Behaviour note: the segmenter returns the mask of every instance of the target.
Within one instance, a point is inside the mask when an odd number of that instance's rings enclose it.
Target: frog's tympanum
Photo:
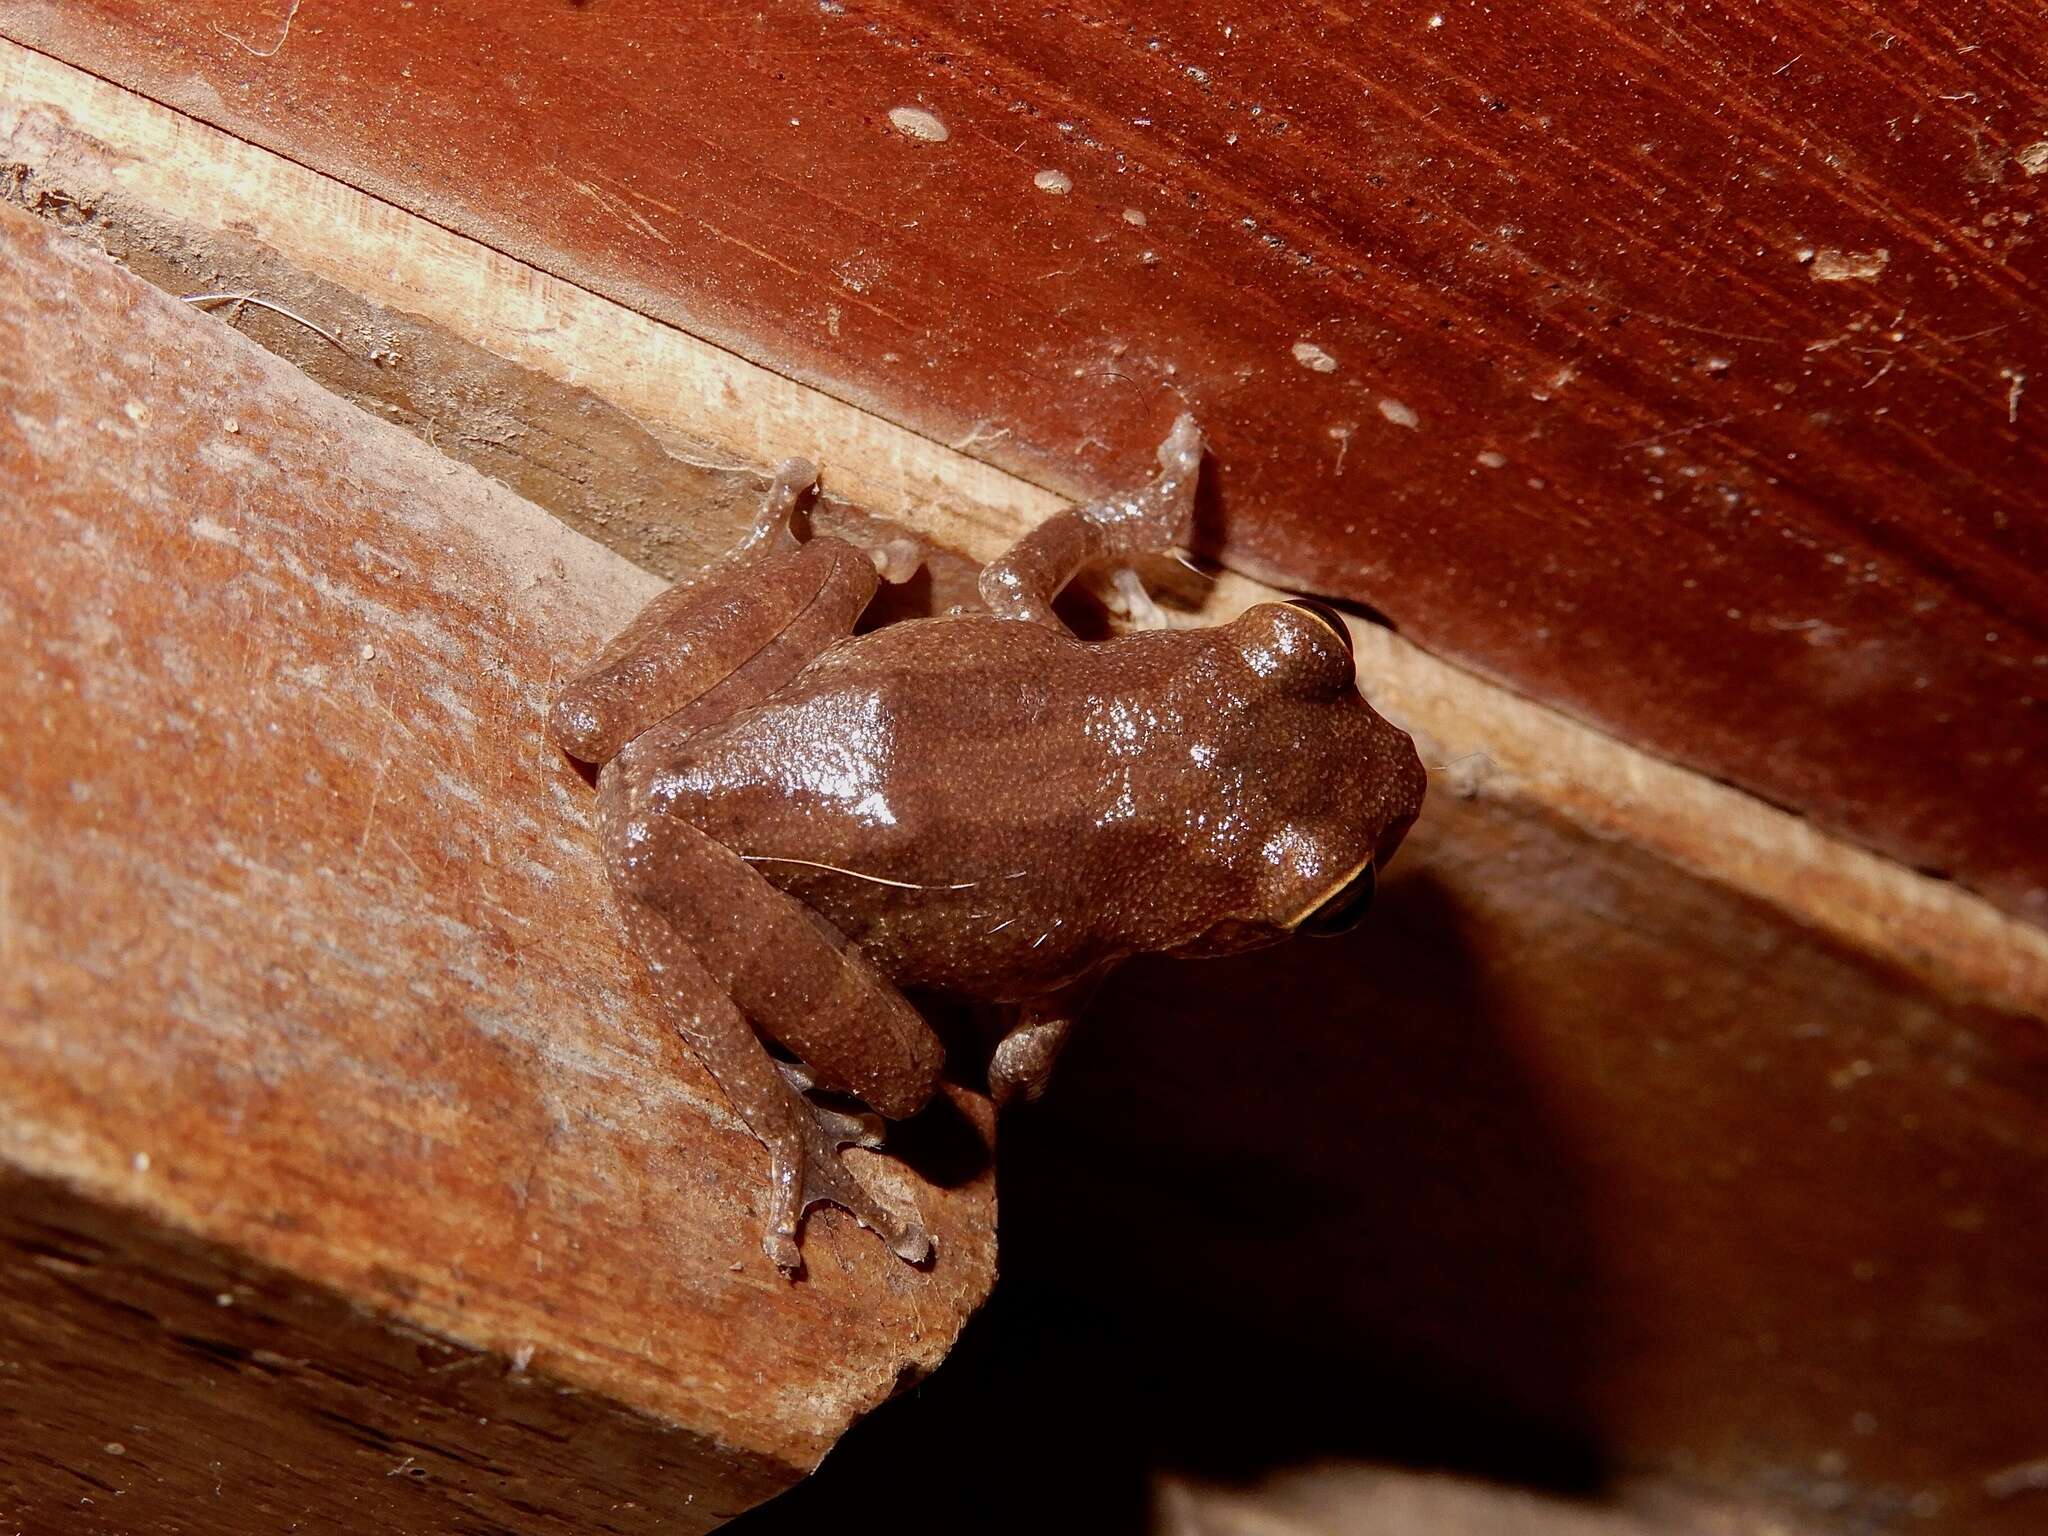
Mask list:
[[[1162,551],[1187,540],[1203,446],[1192,418],[1180,418],[1159,451],[1160,474],[1137,493],[1054,515],[980,574],[985,611],[893,623],[856,636],[853,629],[891,560],[824,536],[799,543],[790,516],[815,475],[801,460],[781,466],[754,530],[730,556],[657,597],[557,699],[549,729],[563,749],[596,765],[603,850],[629,935],[668,1014],[770,1153],[769,1256],[794,1271],[802,1213],[819,1201],[840,1204],[913,1262],[930,1250],[923,1227],[890,1212],[841,1163],[840,1147],[875,1143],[879,1122],[812,1103],[811,1088],[852,1096],[887,1118],[911,1116],[932,1096],[944,1062],[941,1042],[899,988],[933,989],[1015,1009],[987,1071],[997,1103],[1039,1094],[1085,997],[1110,966],[1137,953],[1216,956],[1353,925],[1420,807],[1426,779],[1410,740],[1360,698],[1344,621],[1316,602],[1260,604],[1220,627],[1141,632],[1084,644],[1053,614],[1054,596],[1081,566]]]

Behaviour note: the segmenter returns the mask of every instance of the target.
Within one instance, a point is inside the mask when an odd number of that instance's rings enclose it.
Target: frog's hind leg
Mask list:
[[[1191,414],[1179,417],[1158,450],[1159,474],[1139,491],[1058,513],[1028,534],[980,572],[979,589],[983,603],[995,616],[1060,626],[1051,606],[1058,593],[1078,570],[1096,560],[1156,553],[1184,543],[1190,535],[1203,446],[1200,432]]]
[[[791,512],[816,475],[807,461],[785,462],[772,483],[752,531],[732,553],[657,595],[590,663],[559,689],[548,719],[548,732],[561,748],[585,761],[604,765],[629,742],[702,698],[740,671],[778,684],[831,641],[851,632],[877,585],[877,562],[849,544],[826,537],[799,544],[790,528]],[[791,659],[781,670],[760,663],[765,652]]]
[[[903,1219],[878,1201],[841,1161],[838,1149],[860,1138],[842,1134],[848,1127],[829,1124],[784,1076],[747,1021],[681,934],[650,905],[628,898],[621,901],[630,938],[646,963],[665,1013],[713,1075],[739,1115],[770,1153],[769,1211],[762,1249],[779,1267],[793,1274],[802,1268],[798,1234],[804,1213],[817,1203],[836,1203],[880,1236],[896,1254],[915,1264],[928,1256],[931,1244],[920,1222]]]
[[[927,1023],[856,950],[838,947],[804,908],[729,849],[680,817],[643,781],[609,771],[599,796],[607,860],[633,943],[649,966],[670,1015],[770,1152],[772,1212],[764,1247],[784,1268],[795,1266],[796,1234],[803,1212],[821,1200],[841,1204],[908,1260],[922,1259],[930,1247],[921,1226],[892,1216],[839,1160],[840,1146],[873,1141],[876,1122],[817,1107],[807,1100],[754,1032],[755,1025],[800,1056],[824,1087],[854,1096],[893,1119],[916,1112],[931,1097],[944,1061],[943,1047]]]

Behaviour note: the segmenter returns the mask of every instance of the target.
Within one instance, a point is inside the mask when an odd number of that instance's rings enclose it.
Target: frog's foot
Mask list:
[[[763,497],[763,501],[749,532],[734,549],[733,554],[744,557],[778,549],[794,548],[798,542],[790,522],[798,504],[817,482],[818,470],[809,460],[792,456],[779,464]]]
[[[906,536],[896,536],[867,549],[866,553],[883,581],[893,585],[902,585],[912,580],[924,565],[925,549],[915,540]]]
[[[1078,516],[1101,531],[1102,553],[1127,557],[1155,553],[1187,543],[1193,531],[1194,497],[1204,443],[1193,416],[1185,413],[1178,418],[1156,452],[1160,471],[1149,483],[1133,491],[1074,509]]]
[[[1137,572],[1127,565],[1116,569],[1112,578],[1113,597],[1107,603],[1112,613],[1136,629],[1153,630],[1171,627],[1171,620],[1164,610],[1154,601]]]
[[[871,1112],[853,1113],[839,1111],[812,1102],[809,1107],[819,1124],[838,1147],[857,1146],[870,1150],[881,1150],[884,1144],[885,1123],[882,1117]],[[804,1063],[779,1060],[775,1063],[786,1081],[800,1094],[808,1095],[816,1086],[816,1077]]]
[[[1062,586],[1085,565],[1103,559],[1128,560],[1186,544],[1193,531],[1196,492],[1203,450],[1201,434],[1191,415],[1182,414],[1158,449],[1159,473],[1147,484],[1130,492],[1055,514],[982,569],[978,588],[985,607],[997,617],[1058,625],[1051,604]]]
[[[1021,1004],[1015,1020],[994,1049],[988,1072],[991,1095],[999,1111],[1014,1102],[1035,1100],[1043,1094],[1078,1015],[1101,981],[1100,973],[1081,978],[1056,992]]]
[[[859,1223],[878,1234],[896,1255],[912,1263],[921,1263],[931,1254],[932,1242],[919,1221],[901,1218],[876,1199],[840,1158],[839,1147],[859,1141],[858,1118],[821,1110],[804,1102],[809,1115],[800,1119],[789,1136],[777,1136],[771,1144],[771,1185],[776,1205],[763,1244],[764,1251],[782,1269],[793,1274],[803,1268],[797,1234],[804,1215],[815,1205],[831,1202],[850,1212]]]

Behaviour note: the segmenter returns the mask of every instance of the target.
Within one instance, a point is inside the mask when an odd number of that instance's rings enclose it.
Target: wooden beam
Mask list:
[[[2048,45],[2022,5],[1887,17],[1877,40],[1814,0],[1713,1],[1666,25],[1552,0],[1413,7],[1284,3],[1255,18],[1223,0],[1137,6],[1113,16],[1050,6],[976,10],[924,0],[786,0],[747,12],[614,0],[564,16],[553,0],[292,11],[287,0],[0,0],[0,31],[530,263],[1069,494],[1120,485],[1183,404],[1202,416],[1214,443],[1204,542],[1242,572],[1369,604],[1431,650],[1914,866],[1947,874],[2036,922],[2048,921],[2048,806],[2035,765],[2048,756],[2048,533],[2038,359],[2048,347],[2037,203],[2048,147],[2031,83],[2048,73]]]
[[[797,453],[821,463],[833,496],[914,530],[940,549],[983,561],[1063,503],[1056,495],[646,316],[34,52],[0,41],[0,144],[20,171],[15,197],[80,228],[126,263],[169,284],[198,282],[268,296],[343,337],[352,357],[293,320],[255,309],[235,319],[338,391],[409,422],[448,453],[502,471],[510,457],[540,469],[521,489],[643,564],[672,573],[726,547],[752,512],[746,495],[780,458]],[[1603,835],[1643,840],[1711,878],[1751,892],[1830,932],[2012,1006],[2048,1007],[2048,938],[1948,882],[1922,878],[1770,806],[1482,681],[1379,626],[1355,625],[1367,689],[1426,737],[1455,790],[1529,801]],[[1198,611],[1223,617],[1273,590],[1225,572]],[[560,423],[596,420],[612,435],[613,459],[597,463]],[[433,373],[440,366],[475,387],[450,391]],[[593,513],[592,484],[606,503],[602,522]],[[509,438],[517,455],[491,452]]]
[[[0,485],[8,502],[0,698],[0,955],[0,1310],[11,1505],[44,1520],[90,1496],[95,1529],[162,1529],[206,1506],[213,1529],[276,1529],[280,1510],[337,1529],[369,1519],[452,1529],[468,1514],[517,1529],[704,1529],[808,1471],[851,1421],[936,1364],[993,1279],[992,1195],[979,1111],[955,1120],[971,1154],[939,1187],[879,1159],[873,1176],[922,1211],[940,1252],[929,1272],[913,1270],[833,1212],[811,1216],[806,1281],[790,1285],[759,1252],[762,1151],[654,1011],[607,902],[583,781],[540,735],[550,685],[661,584],[512,495],[329,396],[290,367],[18,209],[0,207]]]
[[[1426,736],[1438,787],[1370,925],[1356,939],[1207,968],[1137,967],[1104,997],[1106,1027],[1087,1037],[1041,1116],[1021,1121],[1005,1225],[1046,1295],[1105,1320],[1056,1371],[1096,1381],[1085,1405],[1062,1398],[1064,1428],[1144,1419],[1165,1445],[1199,1413],[1285,1450],[1280,1429],[1360,1448],[1432,1399],[1446,1425],[1486,1422],[1569,1439],[1616,1476],[1706,1483],[1843,1523],[1908,1510],[1923,1531],[2027,1531],[2028,1397],[2047,1365],[2048,1254],[2029,1215],[2048,1170],[2038,1080],[2048,963],[2041,935],[1974,896],[1880,860],[1790,815],[1490,685],[1373,626],[1356,626],[1366,690]],[[950,450],[755,370],[712,395],[649,384],[704,344],[139,99],[18,51],[0,53],[0,130],[20,171],[17,196],[143,266],[189,280],[214,256],[356,346],[381,333],[462,345],[465,368],[525,368],[508,421],[456,402],[420,426],[453,452],[483,455],[539,399],[560,423],[593,409],[633,448],[623,489],[658,486],[667,445],[744,478],[766,457],[827,441],[868,457],[828,463],[887,516],[976,552],[998,546],[1050,502],[1021,482],[970,480]],[[1354,1413],[1311,1429],[1278,1410],[1338,1359],[1359,1385]],[[925,1436],[996,1422],[1028,1444],[1007,1377]],[[571,434],[537,429],[524,439],[561,488],[576,480]],[[659,515],[591,527],[647,558],[662,546]],[[239,322],[288,351],[300,326],[252,311]],[[1208,593],[1209,616],[1263,594],[1229,577]],[[706,525],[674,536],[712,545],[732,500],[713,498]],[[428,387],[390,362],[407,399]]]

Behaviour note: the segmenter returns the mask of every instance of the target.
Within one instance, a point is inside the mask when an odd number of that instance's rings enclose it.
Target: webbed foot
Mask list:
[[[848,1145],[873,1145],[866,1117],[841,1114],[802,1102],[810,1113],[799,1121],[792,1136],[772,1141],[770,1183],[774,1205],[763,1243],[764,1252],[783,1270],[794,1275],[803,1268],[798,1233],[803,1217],[815,1204],[832,1203],[849,1212],[861,1225],[878,1234],[896,1255],[916,1265],[931,1256],[932,1242],[919,1221],[900,1218],[874,1196],[843,1161],[839,1149]]]

